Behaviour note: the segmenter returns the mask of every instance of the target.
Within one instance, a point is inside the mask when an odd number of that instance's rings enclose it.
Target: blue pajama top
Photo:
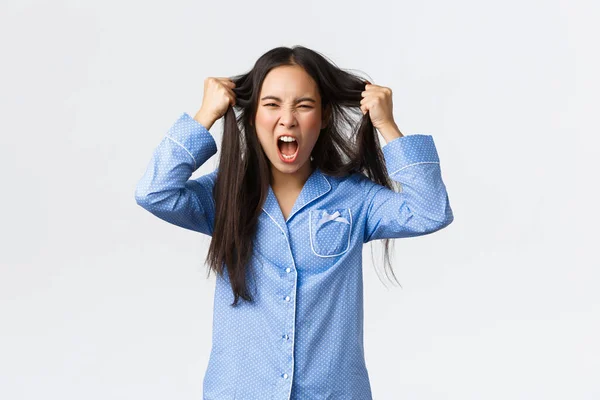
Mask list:
[[[241,299],[237,307],[230,306],[234,299],[225,265],[223,277],[216,275],[211,352],[203,383],[204,400],[260,400],[319,399],[372,400],[369,377],[365,362],[363,342],[363,299],[362,256],[363,244],[378,239],[412,237],[433,233],[449,225],[454,219],[445,185],[442,179],[438,154],[431,135],[413,134],[393,139],[382,147],[390,178],[401,184],[401,191],[390,190],[359,174],[341,178],[328,176],[317,167],[306,181],[286,221],[271,187],[259,217],[247,285],[255,301],[253,305]],[[215,208],[212,192],[217,170],[192,180],[192,173],[217,152],[215,140],[207,129],[184,112],[175,122],[158,145],[135,191],[136,203],[160,219],[212,237]]]

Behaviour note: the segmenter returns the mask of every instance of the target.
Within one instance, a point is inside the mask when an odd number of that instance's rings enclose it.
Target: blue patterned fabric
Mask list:
[[[230,306],[234,299],[226,270],[222,278],[216,275],[211,352],[203,382],[204,400],[328,399],[361,400],[372,399],[369,377],[365,362],[363,342],[363,300],[362,255],[363,244],[373,240],[419,236],[435,232],[449,225],[454,219],[445,185],[442,180],[438,154],[431,135],[413,134],[394,139],[382,147],[389,176],[401,184],[402,191],[397,192],[375,183],[360,174],[339,178],[326,175],[318,168],[309,176],[286,221],[271,187],[259,218],[248,275],[248,287],[255,301],[252,305],[240,299],[237,307]],[[212,236],[215,208],[212,195],[217,169],[196,179],[190,179],[192,173],[218,151],[210,131],[184,112],[169,130],[155,150],[148,166],[135,191],[137,204],[161,219],[178,226]]]

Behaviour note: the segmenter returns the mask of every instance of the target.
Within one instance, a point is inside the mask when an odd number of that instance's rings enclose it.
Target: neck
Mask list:
[[[314,170],[314,168],[311,164],[310,160],[307,160],[303,166],[295,172],[291,173],[285,173],[280,171],[271,165],[271,173],[272,177],[271,184],[273,189],[289,190],[300,189],[302,188]]]

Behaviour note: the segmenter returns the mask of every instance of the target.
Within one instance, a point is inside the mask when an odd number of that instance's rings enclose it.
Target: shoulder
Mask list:
[[[356,191],[356,194],[363,194],[369,191],[380,185],[378,185],[362,172],[354,172],[343,176],[339,176],[325,175],[326,179],[330,182],[332,189],[345,190],[352,190]]]

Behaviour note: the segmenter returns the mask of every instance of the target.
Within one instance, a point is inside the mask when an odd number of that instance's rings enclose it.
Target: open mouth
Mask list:
[[[297,141],[293,140],[294,141],[285,141],[281,139],[277,140],[278,151],[281,160],[285,162],[293,162],[296,158],[298,151],[299,147]]]

